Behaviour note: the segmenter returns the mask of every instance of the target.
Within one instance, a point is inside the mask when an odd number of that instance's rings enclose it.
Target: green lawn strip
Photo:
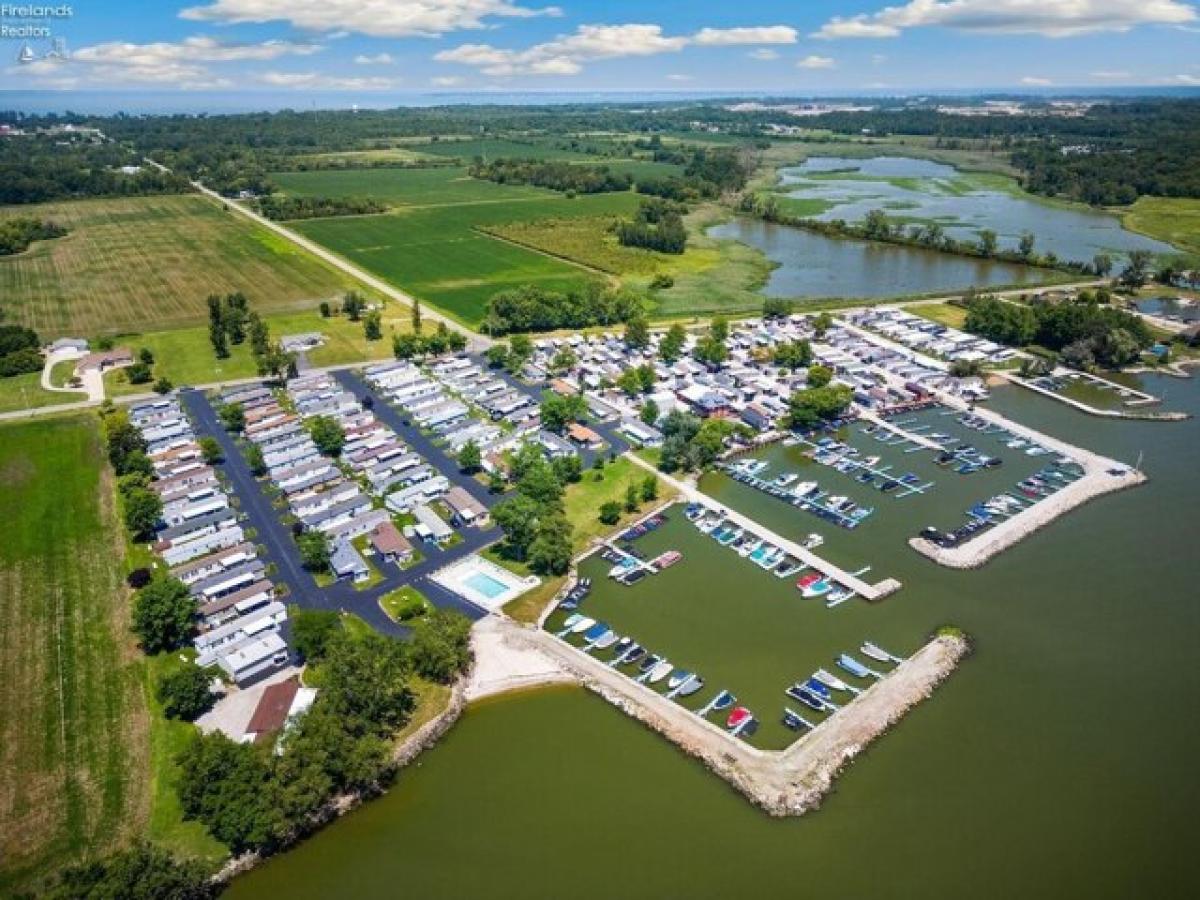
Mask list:
[[[1118,211],[1121,215],[1123,225],[1127,228],[1152,238],[1170,243],[1186,252],[1200,254],[1200,199],[1168,198],[1142,196],[1131,206]]]
[[[966,309],[946,303],[923,303],[907,307],[906,311],[957,329],[961,329],[965,326],[966,314]]]
[[[66,393],[48,391],[41,387],[41,372],[36,372],[7,377],[0,377],[0,412],[7,412],[25,409],[53,406],[86,400],[86,394]]]
[[[103,467],[98,432],[93,416],[71,416],[0,426],[0,512],[11,525],[0,547],[0,769],[6,774],[0,789],[0,895],[44,887],[46,877],[66,864],[125,844],[145,831],[150,798],[149,716],[143,695],[142,664],[128,629],[128,591],[123,582],[121,527],[116,519],[113,484]]]
[[[417,613],[406,617],[402,615],[407,608],[417,603],[421,603],[425,612],[429,611],[432,607],[427,598],[417,589],[409,585],[405,585],[380,597],[379,604],[383,610],[393,621],[400,622],[410,621],[423,613]]]
[[[605,502],[614,501],[623,504],[628,486],[633,485],[639,489],[649,473],[623,457],[605,465],[602,471],[586,469],[580,482],[568,486],[564,500],[567,517],[573,527],[573,538],[576,551],[584,550],[593,539],[620,529],[625,524],[643,514],[650,504],[641,504],[638,511],[623,514],[618,525],[606,525],[599,520],[598,511]],[[676,492],[660,479],[657,502],[669,499]],[[598,473],[602,479],[595,480]]]

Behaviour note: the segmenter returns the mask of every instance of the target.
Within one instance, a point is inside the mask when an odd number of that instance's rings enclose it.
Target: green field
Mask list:
[[[28,252],[0,260],[0,297],[8,320],[33,327],[44,340],[63,335],[80,336],[201,324],[206,318],[205,298],[211,293],[244,292],[255,307],[263,311],[314,307],[320,299],[332,297],[351,285],[350,280],[283,239],[199,196],[163,196],[107,200],[86,200],[0,209],[0,215],[19,214],[52,219],[71,229],[67,237],[36,243]]]
[[[85,855],[118,846],[146,833],[151,791],[150,716],[144,695],[144,666],[128,629],[128,593],[122,581],[123,538],[115,516],[113,486],[101,463],[101,447],[94,417],[72,417],[0,427],[0,514],[11,524],[0,548],[0,896],[35,887],[41,877]]]
[[[592,162],[598,158],[592,155],[558,148],[549,142],[533,140],[528,142],[510,138],[487,138],[456,141],[448,140],[409,145],[409,149],[423,153],[446,157],[458,157],[467,163],[480,156],[490,160],[502,158],[543,159]]]
[[[41,373],[37,372],[8,377],[0,378],[0,413],[24,409],[52,406],[88,399],[86,393],[63,393],[47,391],[41,387]]]
[[[476,229],[519,221],[631,214],[638,201],[633,193],[597,194],[570,199],[560,194],[530,197],[524,188],[514,188],[505,202],[458,203],[444,206],[411,208],[384,215],[309,220],[295,223],[293,228],[360,266],[473,326],[482,320],[487,300],[499,290],[530,284],[553,290],[572,289],[597,276],[584,268],[487,236]]]
[[[503,185],[470,177],[463,166],[419,169],[362,169],[339,171],[272,172],[271,177],[286,194],[294,196],[367,197],[395,206],[436,206],[456,203],[501,202],[527,198],[549,198],[555,196],[554,192],[541,188]]]
[[[1165,198],[1142,196],[1122,214],[1122,221],[1126,228],[1172,244],[1186,252],[1200,254],[1200,199]]]
[[[132,348],[135,352],[144,347],[150,349],[155,356],[154,377],[166,376],[175,385],[195,385],[253,377],[258,374],[248,343],[229,346],[230,356],[222,360],[215,358],[206,326],[152,332],[124,334],[116,339],[118,344]],[[391,333],[412,330],[409,309],[389,302],[383,312],[383,339],[368,342],[363,335],[362,323],[351,322],[343,316],[321,317],[318,311],[274,314],[264,317],[273,337],[310,332],[320,332],[326,336],[326,344],[307,353],[308,362],[315,367],[367,361],[392,357]],[[129,385],[123,370],[117,369],[104,375],[108,395],[145,392],[151,385]]]

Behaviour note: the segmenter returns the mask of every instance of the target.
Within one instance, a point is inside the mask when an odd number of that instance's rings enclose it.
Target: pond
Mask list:
[[[1135,303],[1139,311],[1143,313],[1181,322],[1190,323],[1200,321],[1200,301],[1171,296],[1159,296],[1139,299]]]
[[[1200,893],[1197,756],[1200,751],[1200,669],[1195,662],[1200,619],[1194,513],[1200,504],[1195,458],[1200,419],[1174,424],[1101,421],[1019,388],[996,388],[989,405],[1032,426],[1117,458],[1133,460],[1145,449],[1146,485],[1090,503],[974,572],[945,571],[896,542],[889,520],[906,534],[920,498],[889,501],[891,513],[848,538],[844,551],[905,582],[905,589],[876,604],[851,603],[803,617],[821,644],[832,631],[872,635],[904,645],[947,621],[963,626],[975,639],[975,652],[951,679],[850,766],[819,812],[796,820],[772,820],[663,739],[590,694],[574,689],[542,691],[474,706],[439,746],[403,772],[391,792],[234,883],[228,898],[515,898],[713,898],[815,895],[882,898],[1184,898]],[[1171,406],[1200,414],[1200,382],[1146,377],[1146,389],[1160,394],[1169,383]],[[956,508],[984,483],[944,475],[930,501]],[[738,596],[726,597],[729,632],[739,628]],[[804,646],[797,646],[798,664],[812,665]]]
[[[1037,252],[1054,252],[1060,259],[1088,262],[1100,251],[1118,257],[1135,248],[1170,254],[1174,247],[1125,229],[1117,216],[1085,208],[1048,202],[1020,191],[1014,182],[1001,176],[962,172],[949,165],[911,158],[884,156],[861,160],[836,157],[813,157],[801,165],[780,169],[780,183],[788,198],[824,204],[826,208],[814,217],[824,220],[862,221],[870,210],[882,209],[891,217],[922,222],[940,222],[949,236],[963,240],[975,240],[981,228],[996,231],[1001,248],[1015,248],[1023,231],[1035,235]]]
[[[709,236],[740,241],[757,248],[776,265],[761,293],[771,297],[872,298],[954,292],[971,287],[983,288],[1042,283],[1053,274],[1044,269],[955,255],[918,248],[826,236],[795,227],[738,217],[708,229]]]

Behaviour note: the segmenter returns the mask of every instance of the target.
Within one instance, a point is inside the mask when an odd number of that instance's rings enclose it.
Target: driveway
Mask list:
[[[52,370],[58,363],[82,358],[86,353],[72,349],[65,349],[47,355],[41,374],[41,387],[46,391],[76,394],[86,393],[88,402],[97,402],[104,399],[105,393],[102,373],[96,371],[87,371],[81,377],[83,388],[57,387],[52,382]]]

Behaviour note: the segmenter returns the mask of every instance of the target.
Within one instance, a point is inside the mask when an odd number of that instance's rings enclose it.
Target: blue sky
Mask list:
[[[1200,86],[1200,8],[1190,0],[791,0],[753,0],[721,4],[696,0],[558,0],[554,5],[528,0],[79,0],[69,18],[35,21],[6,16],[0,25],[45,27],[65,38],[70,57],[17,64],[21,38],[0,37],[5,88],[219,91],[266,90],[374,93],[448,91],[761,91],[800,95],[807,93],[1127,86]],[[51,41],[39,36],[27,41],[41,58]]]

